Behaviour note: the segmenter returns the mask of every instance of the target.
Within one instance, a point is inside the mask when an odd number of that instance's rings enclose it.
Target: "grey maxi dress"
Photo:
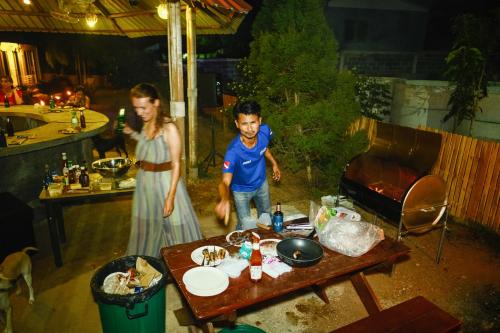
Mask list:
[[[170,187],[171,177],[171,170],[159,172],[145,171],[139,168],[136,178],[136,187],[133,198],[130,235],[127,250],[127,255],[144,255],[159,257],[161,248],[167,246],[194,241],[202,238],[198,220],[183,181],[181,177],[177,186],[173,213],[167,218],[163,217],[164,202]],[[137,139],[136,154],[136,159],[153,163],[162,163],[170,161],[170,152],[162,134],[153,139],[148,139],[142,131],[141,133],[133,133],[132,138]]]

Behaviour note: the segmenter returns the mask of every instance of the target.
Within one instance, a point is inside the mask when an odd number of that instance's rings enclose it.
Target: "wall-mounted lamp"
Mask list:
[[[158,16],[162,19],[167,20],[168,18],[168,7],[166,3],[164,2],[163,2],[158,5],[157,10]]]

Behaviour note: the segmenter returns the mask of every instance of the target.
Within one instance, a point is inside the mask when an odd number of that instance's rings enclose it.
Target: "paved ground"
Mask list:
[[[128,237],[131,200],[127,197],[110,201],[78,204],[67,206],[64,211],[68,241],[62,248],[64,264],[61,268],[54,268],[47,236],[48,232],[42,209],[37,209],[40,218],[34,227],[40,252],[33,257],[33,276],[36,299],[35,304],[30,306],[27,301],[27,291],[23,283],[23,294],[11,296],[14,309],[14,332],[101,332],[97,306],[92,299],[89,284],[96,268],[123,254]],[[412,250],[410,257],[397,265],[395,272],[390,276],[384,272],[374,272],[366,276],[384,306],[388,307],[418,295],[424,296],[464,321],[464,332],[500,332],[500,256],[498,237],[456,224],[450,226],[444,248],[443,260],[439,266],[433,262],[439,231],[407,238],[405,242]],[[257,326],[268,332],[326,332],[361,318],[367,315],[352,286],[349,281],[338,281],[326,290],[331,300],[330,304],[325,304],[309,290],[249,309],[239,315],[238,322]],[[212,213],[216,198],[216,187],[219,177],[218,167],[210,167],[204,178],[189,184],[189,191],[205,237],[230,232],[235,222],[225,228],[215,220]],[[273,201],[279,200],[307,212],[312,195],[303,176],[285,172],[282,183],[270,185]],[[167,332],[187,332],[188,328],[179,326],[173,311],[182,307],[180,296],[173,285],[167,285]],[[229,129],[226,133],[217,128],[218,149],[222,151],[232,135]],[[393,226],[378,220],[378,224],[383,227],[387,236],[394,237],[396,230]],[[208,140],[202,140],[199,153],[201,158],[209,153]],[[200,130],[206,134],[210,124],[207,119],[200,117]],[[372,216],[362,213],[365,220],[372,221]]]

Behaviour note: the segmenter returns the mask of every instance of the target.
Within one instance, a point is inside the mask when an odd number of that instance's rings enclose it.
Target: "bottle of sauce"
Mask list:
[[[281,232],[283,229],[283,219],[284,217],[282,212],[281,211],[281,204],[278,202],[276,205],[276,210],[273,215],[273,230],[276,232]]]
[[[45,164],[45,169],[43,182],[44,188],[46,191],[51,182],[52,184],[52,175],[50,171],[49,166],[48,164]]]
[[[7,147],[7,142],[5,137],[5,133],[3,129],[0,128],[0,148],[5,147]]]
[[[82,128],[86,128],[86,121],[83,110],[80,110],[80,127]]]
[[[80,174],[79,181],[82,187],[89,187],[90,183],[90,179],[89,176],[86,171],[85,167],[82,165],[80,168]]]
[[[256,282],[260,281],[262,277],[262,256],[260,250],[260,238],[258,234],[252,232],[252,253],[250,257],[249,263],[250,269],[250,277],[251,281]]]
[[[72,162],[71,160],[68,160],[68,180],[69,184],[74,184],[75,182],[75,174]]]
[[[5,108],[9,108],[10,107],[10,103],[7,95],[5,93],[4,98],[4,104]]]

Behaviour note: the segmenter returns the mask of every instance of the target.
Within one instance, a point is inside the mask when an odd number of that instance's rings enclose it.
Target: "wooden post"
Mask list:
[[[167,2],[169,15],[168,24],[168,39],[169,71],[170,93],[170,112],[180,131],[182,147],[181,158],[182,165],[181,170],[182,175],[186,175],[185,154],[185,106],[183,86],[182,42],[181,25],[181,14],[180,1],[178,0]]]
[[[197,143],[197,132],[198,128],[197,119],[197,78],[196,45],[196,10],[190,6],[187,6],[186,11],[186,34],[187,56],[187,86],[188,108],[188,124],[189,174],[189,178],[194,180],[198,178]]]

